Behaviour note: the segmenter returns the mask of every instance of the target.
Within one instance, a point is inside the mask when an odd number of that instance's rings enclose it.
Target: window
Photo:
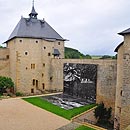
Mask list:
[[[36,88],[38,88],[38,80],[36,80]]]
[[[44,77],[44,74],[42,72],[42,77]]]
[[[44,83],[42,85],[44,91],[45,87],[45,84]]]
[[[33,79],[33,83],[32,81],[33,87],[35,84],[35,79]]]
[[[46,49],[46,47],[43,48]]]
[[[51,56],[51,53],[48,53],[48,56]]]
[[[19,40],[19,42],[22,42],[22,40]]]
[[[121,113],[121,106],[119,109],[119,113]]]
[[[31,64],[31,69],[35,69],[35,64]]]
[[[31,93],[34,93],[34,89],[31,89]]]
[[[60,45],[60,42],[58,42],[58,45]]]
[[[6,55],[6,59],[9,59],[9,55]]]
[[[123,91],[121,89],[120,95],[122,96]]]
[[[35,42],[38,43],[38,41]]]
[[[51,75],[50,80],[51,81],[52,81],[53,77]]]
[[[25,52],[25,55],[28,55],[28,52]]]
[[[45,63],[43,63],[43,67],[45,67]]]

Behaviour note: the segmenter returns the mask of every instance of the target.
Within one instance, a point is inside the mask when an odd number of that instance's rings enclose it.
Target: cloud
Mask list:
[[[129,10],[130,5],[130,1],[126,0],[81,0],[65,0],[67,1],[59,0],[39,0],[35,2],[35,8],[39,15],[38,14],[38,18],[42,19],[43,17],[61,36],[70,40],[69,42],[66,42],[66,46],[72,47],[77,49],[81,51],[85,54],[112,54],[114,55],[113,51],[118,44],[123,40],[123,37],[117,35],[117,33],[123,30],[124,30],[130,26],[129,22],[130,20],[129,16],[130,8]],[[0,41],[1,43],[7,39],[16,25],[20,19],[21,15],[25,17],[27,17],[31,10],[32,1],[28,0],[21,0],[23,1],[13,0],[9,1],[5,0],[0,0],[0,4],[1,6],[0,10],[1,14],[1,18],[2,20],[0,21],[1,29]]]

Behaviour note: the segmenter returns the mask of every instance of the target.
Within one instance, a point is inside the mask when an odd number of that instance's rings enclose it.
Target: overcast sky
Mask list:
[[[80,51],[85,54],[89,54],[106,55],[104,54],[114,55],[114,49],[119,43],[123,41],[123,37],[117,34],[118,33],[130,27],[130,0],[35,0],[35,9],[38,14],[38,18],[41,19],[45,18],[46,21],[64,38],[70,40],[65,43],[65,46],[74,48]],[[24,17],[28,17],[28,15],[31,11],[32,5],[32,0],[0,0],[0,44],[7,40],[9,36],[18,22],[22,16]]]

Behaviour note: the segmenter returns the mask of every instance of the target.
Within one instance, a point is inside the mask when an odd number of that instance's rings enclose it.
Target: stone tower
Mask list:
[[[130,29],[128,29],[118,34],[124,36],[124,41],[117,47],[115,51],[118,52],[117,67],[117,78],[116,95],[115,113],[115,129],[118,130],[124,130],[129,124],[130,126]]]
[[[29,94],[32,93],[38,94],[45,90],[50,90],[51,88],[50,80],[52,80],[51,71],[51,59],[58,58],[64,58],[64,43],[65,39],[62,38],[45,20],[41,20],[37,18],[38,14],[35,10],[34,5],[33,3],[31,13],[29,14],[29,18],[27,18],[21,17],[21,18],[17,25],[11,34],[9,38],[5,43],[7,44],[7,48],[9,49],[10,63],[10,68],[9,66],[10,71],[10,75],[9,75],[13,80],[15,84],[16,88],[15,87],[16,91],[17,91]]]

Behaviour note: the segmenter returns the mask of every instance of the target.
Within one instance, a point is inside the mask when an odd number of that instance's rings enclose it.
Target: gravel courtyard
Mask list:
[[[15,99],[6,99],[0,100],[0,130],[55,130],[69,123],[70,123],[70,121],[44,110],[26,102],[21,99],[17,99],[19,98]]]

